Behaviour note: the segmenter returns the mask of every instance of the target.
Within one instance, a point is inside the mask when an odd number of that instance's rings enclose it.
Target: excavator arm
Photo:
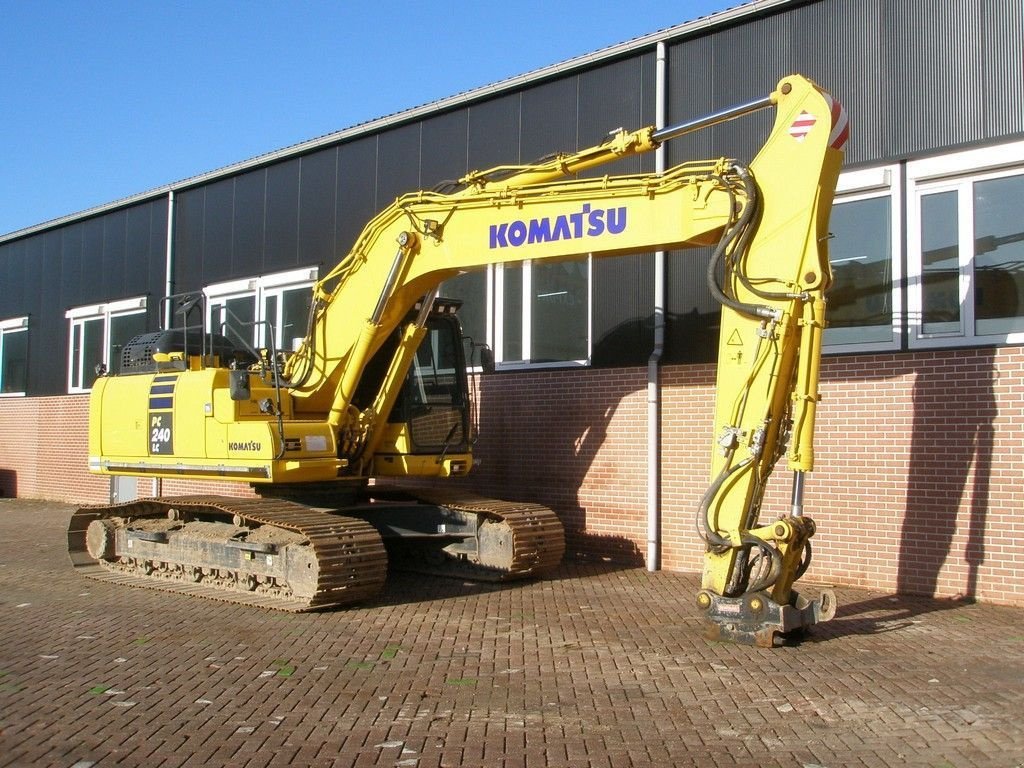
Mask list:
[[[710,246],[715,248],[707,280],[722,309],[711,485],[700,504],[698,528],[708,547],[699,604],[709,612],[714,635],[771,645],[773,635],[831,617],[834,599],[808,604],[791,587],[807,565],[813,522],[802,514],[803,476],[813,468],[813,438],[826,291],[831,281],[826,244],[829,213],[848,129],[842,108],[811,82],[794,75],[781,81],[771,96],[681,127],[616,132],[602,145],[526,167],[507,166],[467,175],[455,193],[419,192],[401,197],[369,223],[350,254],[316,286],[315,316],[309,340],[289,362],[297,410],[325,414],[332,425],[362,436],[351,464],[365,468],[388,414],[384,396],[375,408],[358,411],[351,401],[367,362],[418,301],[429,305],[442,281],[484,266]],[[578,172],[655,148],[673,137],[768,106],[776,107],[774,126],[759,155],[746,167],[729,160],[682,164],[662,173],[575,179]],[[786,453],[794,476],[792,508],[775,521],[762,522],[760,506],[772,467]],[[423,319],[407,325],[380,393],[397,390],[423,333]]]

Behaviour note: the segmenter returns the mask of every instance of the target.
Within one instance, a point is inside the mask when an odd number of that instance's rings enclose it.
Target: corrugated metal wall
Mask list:
[[[164,293],[164,255],[166,239],[166,200],[160,199],[117,210],[102,216],[83,220],[0,245],[0,319],[29,315],[29,395],[58,394],[67,391],[68,331],[66,309],[130,297],[147,296],[150,322],[156,325],[159,299]]]
[[[668,41],[668,120],[681,121],[768,93],[781,76],[797,70],[821,82],[842,100],[854,121],[847,164],[868,164],[1024,135],[1024,16],[1021,0],[821,0],[794,3],[750,15],[730,25]],[[651,47],[382,131],[177,192],[175,226],[175,289],[191,291],[209,283],[317,264],[332,265],[372,215],[399,194],[463,175],[468,169],[528,161],[551,152],[592,145],[609,129],[653,123],[655,64]],[[161,198],[0,244],[0,319],[30,313],[31,394],[54,394],[64,390],[67,334],[64,312],[69,307],[146,293],[157,299],[162,294],[166,204]],[[650,353],[653,307],[651,257],[642,255],[599,262],[594,269],[593,360],[598,365],[641,365]],[[714,308],[704,287],[705,253],[674,254],[668,261],[668,361],[708,360],[714,351]],[[771,117],[766,112],[671,143],[668,161],[727,155],[750,159],[767,132]],[[653,170],[653,157],[644,157],[611,170]],[[482,308],[476,311],[474,324],[482,324]]]

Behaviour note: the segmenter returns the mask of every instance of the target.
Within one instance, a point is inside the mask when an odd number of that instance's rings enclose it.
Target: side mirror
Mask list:
[[[493,350],[484,344],[479,347],[479,354],[480,366],[484,374],[493,374],[496,368],[495,361],[495,356]]]

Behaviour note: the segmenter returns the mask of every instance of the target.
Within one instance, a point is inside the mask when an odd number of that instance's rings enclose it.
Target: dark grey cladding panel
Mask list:
[[[572,76],[551,81],[526,89],[522,92],[521,111],[520,159],[523,163],[530,163],[555,153],[573,152],[577,150],[578,114],[578,77]]]
[[[425,119],[422,123],[421,137],[420,178],[423,188],[432,189],[441,182],[453,181],[465,175],[468,170],[468,137],[469,113],[467,109],[460,109],[453,112],[446,113]]]
[[[232,269],[233,253],[233,219],[235,207],[235,178],[229,178],[204,186],[202,230],[202,255],[204,279],[206,283],[226,280],[236,277]]]
[[[265,274],[289,269],[298,266],[298,215],[300,158],[294,158],[288,161],[270,166],[267,171],[266,214],[264,244],[264,260],[261,268],[254,272]],[[254,274],[252,269],[247,274]]]
[[[654,123],[656,58],[653,53],[623,59],[579,74],[579,95],[578,146],[582,148],[595,145],[604,140],[610,132],[622,128],[632,130]],[[584,174],[593,176],[654,170],[654,155],[649,154],[633,157],[589,171]]]
[[[332,267],[338,257],[335,239],[335,222],[338,164],[338,148],[332,147],[303,157],[300,162],[298,254],[298,265],[324,264]]]
[[[1018,0],[989,0],[985,5],[982,17],[981,32],[983,36],[985,52],[984,75],[982,96],[985,107],[985,134],[991,138],[1007,136],[1024,130],[1024,45],[1024,4]]]
[[[521,94],[517,92],[469,106],[468,140],[468,163],[470,170],[484,170],[497,165],[520,163],[520,148]]]
[[[103,239],[101,263],[99,296],[126,296],[126,284],[125,273],[127,268],[126,253],[126,214],[124,210],[118,210],[102,216],[103,228]]]
[[[175,196],[174,235],[174,291],[178,293],[199,290],[208,282],[204,270],[203,247],[204,235],[203,228],[204,220],[205,188],[199,187],[180,192]]]
[[[256,265],[262,265],[264,261],[264,234],[267,169],[257,169],[240,175],[234,178],[234,207],[231,220],[232,251],[233,255],[232,270],[241,277],[252,275]]]
[[[60,287],[60,302],[58,310],[62,311],[85,303],[82,299],[82,274],[85,260],[83,243],[86,230],[102,232],[102,219],[95,219],[75,223],[59,229],[49,231],[40,236],[33,237],[30,242],[34,241],[38,238],[49,263],[59,263]],[[98,258],[91,266],[93,270],[99,272]],[[98,257],[99,247],[90,250]],[[95,243],[95,238],[90,239]]]
[[[378,136],[377,188],[376,201],[376,210],[381,210],[394,202],[396,198],[406,193],[415,191],[421,188],[420,177],[420,123],[417,122],[386,131]]]
[[[351,249],[363,228],[376,211],[377,136],[371,136],[344,144],[339,147],[336,222],[336,242],[340,255]]]
[[[26,252],[27,244],[35,238],[27,238],[0,246],[0,320],[25,315],[31,305],[30,297],[25,289],[28,273]]]

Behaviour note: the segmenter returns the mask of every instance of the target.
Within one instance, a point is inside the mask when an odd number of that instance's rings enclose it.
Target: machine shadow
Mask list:
[[[813,643],[841,637],[874,635],[909,629],[920,622],[918,617],[928,614],[960,609],[969,606],[971,602],[958,599],[943,599],[912,595],[889,594],[874,597],[847,605],[840,599],[835,618],[828,622],[815,626],[811,632],[798,640],[798,644],[808,642]]]
[[[425,574],[397,568],[390,568],[381,594],[363,606],[392,606],[431,602],[441,599],[456,599],[507,591],[517,591],[536,583],[567,580],[578,581],[582,579],[593,578],[635,567],[631,565],[610,561],[596,561],[591,558],[578,558],[569,553],[559,568],[537,579],[522,579],[500,582],[474,581],[450,576]]]
[[[985,533],[993,464],[994,426],[997,410],[993,386],[995,349],[977,349],[958,353],[958,363],[970,368],[973,374],[967,381],[951,381],[947,367],[929,365],[927,359],[917,368],[913,392],[913,429],[908,475],[906,508],[901,532],[897,593],[930,596],[937,594],[943,569],[950,570],[945,582],[954,577],[955,568],[948,568],[954,546],[963,540],[962,560],[967,564],[967,572],[958,596],[969,601],[977,596],[978,574],[985,557]],[[966,526],[966,535],[957,536]]]

